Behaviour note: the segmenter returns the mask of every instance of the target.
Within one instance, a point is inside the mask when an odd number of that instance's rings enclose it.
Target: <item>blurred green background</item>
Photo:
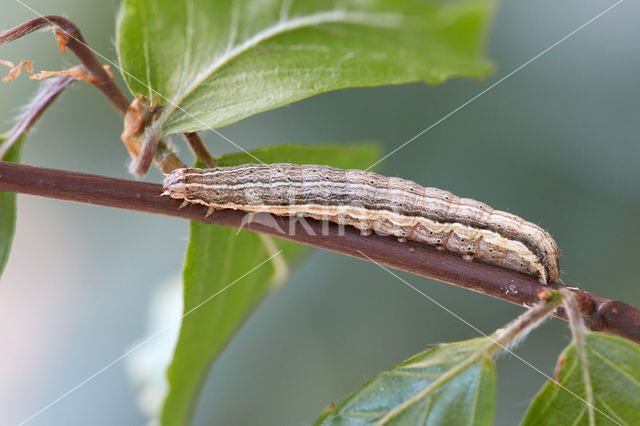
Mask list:
[[[565,283],[640,307],[640,282],[637,271],[640,235],[640,111],[638,3],[624,2],[386,160],[381,171],[483,201],[494,207],[516,213],[548,229],[561,247]],[[147,334],[148,308],[156,292],[168,281],[179,279],[188,233],[187,221],[20,195],[16,237],[7,268],[0,281],[0,425],[21,422],[124,353]],[[478,333],[373,264],[318,250],[294,270],[288,282],[261,305],[215,364],[201,398],[196,417],[197,425],[302,425],[311,423],[329,402],[337,402],[373,375],[436,343],[472,338]],[[259,115],[220,130],[245,149],[287,142],[314,144],[375,139],[389,152],[613,4],[611,1],[534,2],[502,2],[488,39],[488,56],[498,65],[495,74],[483,81],[451,81],[433,88],[422,84],[333,92]],[[88,84],[76,84],[55,103],[26,141],[23,163],[127,178],[128,155],[119,139],[122,123],[101,94]],[[34,425],[91,424],[145,424],[146,418],[136,403],[136,391],[124,362],[119,362],[30,421]],[[516,316],[522,308],[424,278],[400,273],[403,278],[488,334]],[[27,0],[25,4],[42,14],[60,14],[75,21],[92,47],[115,62],[114,27],[118,1]],[[545,377],[510,354],[499,357],[497,425],[515,424],[520,419]],[[514,351],[544,373],[551,375],[557,355],[571,338],[565,322],[550,319]],[[59,55],[52,35],[39,32],[0,49],[0,59],[32,59],[36,69],[56,70],[75,64],[75,57]],[[6,130],[38,84],[23,77],[0,86],[0,129]],[[36,16],[18,1],[4,0],[0,28],[7,29]],[[214,155],[235,150],[214,134],[202,134]],[[174,139],[185,159],[192,161],[181,139]],[[146,179],[159,182],[161,174],[152,172]]]

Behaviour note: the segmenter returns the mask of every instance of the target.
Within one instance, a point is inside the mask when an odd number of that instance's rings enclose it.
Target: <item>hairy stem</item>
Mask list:
[[[549,297],[543,299],[531,308],[517,318],[495,333],[486,338],[491,342],[486,345],[484,349],[479,350],[457,365],[442,374],[439,378],[423,389],[419,391],[389,412],[382,418],[376,422],[375,426],[381,426],[393,423],[398,420],[398,416],[402,413],[407,411],[411,406],[422,400],[436,389],[442,386],[483,358],[490,358],[499,350],[504,349],[520,335],[525,333],[550,315],[554,309],[559,305],[560,297]]]
[[[580,310],[576,299],[572,293],[566,289],[562,289],[560,292],[565,307],[577,352],[581,360],[580,365],[582,372],[583,381],[585,389],[585,399],[587,407],[589,426],[595,426],[595,419],[593,395],[593,391],[588,363],[584,332],[584,326],[580,314]]]
[[[539,300],[538,293],[545,290],[565,288],[561,283],[541,284],[535,277],[476,261],[470,262],[455,254],[437,250],[426,245],[410,241],[401,244],[394,238],[374,234],[364,237],[357,229],[308,219],[303,220],[285,217],[269,216],[269,220],[259,220],[247,221],[248,216],[241,211],[227,210],[216,211],[213,215],[206,217],[207,207],[198,205],[190,205],[180,209],[181,202],[162,195],[163,190],[161,185],[9,163],[0,162],[0,190],[41,196],[52,198],[164,215],[250,230],[298,242],[366,260],[459,286],[522,306],[532,306]],[[576,297],[578,308],[588,329],[619,335],[640,343],[640,310],[622,302],[610,300],[578,289],[570,288]],[[560,307],[554,315],[566,320],[566,312]]]

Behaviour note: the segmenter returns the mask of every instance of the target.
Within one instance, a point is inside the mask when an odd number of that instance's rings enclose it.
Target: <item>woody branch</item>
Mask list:
[[[250,230],[286,239],[374,262],[418,275],[442,281],[523,306],[531,306],[538,301],[538,293],[543,290],[564,288],[561,283],[542,284],[534,277],[477,261],[469,262],[454,254],[437,250],[426,245],[409,241],[401,244],[394,238],[377,235],[362,236],[357,229],[308,219],[303,222],[274,216],[268,226],[263,222],[247,221],[245,212],[230,210],[221,210],[206,218],[206,206],[192,205],[179,209],[180,201],[161,196],[163,189],[157,184],[117,179],[100,176],[0,162],[0,190],[157,214]],[[618,335],[640,343],[640,310],[623,302],[615,301],[577,289],[570,288],[578,299],[581,313],[589,329]],[[566,313],[560,308],[554,315],[566,320]]]

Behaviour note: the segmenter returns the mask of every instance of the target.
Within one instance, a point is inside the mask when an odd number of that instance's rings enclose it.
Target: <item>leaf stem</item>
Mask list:
[[[141,177],[145,175],[149,169],[158,151],[158,146],[160,142],[160,134],[155,127],[148,128],[145,132],[144,142],[140,154],[131,167],[131,171],[137,176]]]
[[[504,348],[520,336],[549,316],[552,312],[560,303],[560,297],[551,297],[542,300],[517,318],[509,323],[505,328],[499,330],[488,338],[490,341],[486,347],[477,351],[462,362],[444,373],[428,386],[418,392],[390,411],[375,424],[380,426],[384,425],[391,421],[402,412],[451,379],[467,369],[481,358],[490,357],[499,350]]]
[[[371,260],[390,267],[445,282],[523,306],[532,306],[539,301],[539,292],[551,289],[566,288],[560,283],[541,284],[535,277],[476,261],[469,262],[454,254],[437,250],[426,245],[410,241],[402,243],[393,238],[375,234],[364,236],[355,228],[307,219],[272,216],[270,221],[247,221],[247,215],[240,211],[230,210],[216,211],[213,215],[206,217],[207,207],[199,205],[189,205],[179,210],[180,201],[162,195],[162,185],[10,163],[0,161],[0,190],[34,195],[170,216],[244,229],[278,237],[366,260]],[[621,336],[640,343],[640,310],[623,302],[612,300],[570,287],[578,302],[578,308],[587,328]],[[565,310],[559,307],[554,315],[563,319],[567,319]]]
[[[210,154],[206,148],[198,133],[194,132],[189,132],[183,134],[197,158],[199,159],[210,168],[213,168],[217,166],[217,162]]]
[[[581,361],[581,367],[585,391],[585,398],[587,405],[589,424],[591,426],[595,426],[595,419],[593,395],[593,391],[589,369],[584,335],[585,329],[580,313],[579,307],[576,299],[573,293],[566,289],[561,289],[560,292],[568,318],[574,342]]]

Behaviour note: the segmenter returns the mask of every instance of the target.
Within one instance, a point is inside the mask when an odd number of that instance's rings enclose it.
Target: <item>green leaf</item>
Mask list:
[[[196,0],[185,2],[170,0],[124,0],[118,18],[117,41],[119,61],[125,71],[123,76],[133,94],[148,96],[156,104],[165,104],[158,122],[163,134],[210,129],[230,124],[248,116],[324,92],[343,88],[397,84],[419,81],[435,84],[452,77],[483,77],[491,70],[491,65],[482,55],[485,34],[494,8],[494,0],[463,0],[451,2],[408,0],[367,0],[344,2],[320,0],[250,0],[224,1]]]
[[[16,211],[16,194],[7,192],[0,191],[0,275],[1,275],[8,259],[15,229]],[[1,160],[9,162],[19,162],[24,140],[24,134],[15,143],[12,147]],[[0,144],[6,140],[6,136],[0,136]]]
[[[595,421],[597,425],[638,424],[640,409],[640,346],[626,339],[601,333],[585,332],[585,343],[588,367],[593,391]],[[523,421],[523,425],[559,425],[563,424],[582,425],[589,425],[584,385],[581,368],[581,361],[573,342],[560,355],[556,369],[556,379],[559,385],[550,381],[545,384],[533,401]]]
[[[305,253],[305,247],[288,241],[263,236],[250,232],[196,222],[191,222],[191,234],[184,270],[184,312],[188,314],[183,320],[172,363],[168,371],[169,392],[164,404],[162,418],[162,425],[183,425],[189,422],[201,387],[208,371],[209,367],[260,300],[286,278],[287,263],[299,258]],[[283,145],[259,149],[250,152],[267,163],[286,162],[305,164],[325,164],[343,168],[366,168],[380,157],[380,150],[374,142],[350,146],[332,145],[317,146]],[[245,153],[225,155],[218,159],[219,166],[228,166],[251,162],[252,157]],[[259,266],[279,250],[283,250],[281,254]]]
[[[298,164],[321,164],[346,169],[350,168],[359,169],[366,169],[378,160],[381,155],[381,149],[378,143],[372,142],[362,142],[355,144],[346,145],[336,144],[328,144],[313,146],[293,144],[271,146],[249,151],[255,156],[267,164],[282,162]],[[219,166],[230,166],[239,164],[254,163],[256,159],[243,151],[224,155],[217,159]]]
[[[483,356],[471,363],[465,363],[479,351],[491,345],[489,338],[477,338],[471,340],[440,345],[416,355],[391,370],[381,373],[349,396],[338,405],[325,411],[317,421],[315,425],[364,425],[377,423],[393,425],[492,425],[494,413],[496,388],[496,378],[495,365],[490,357]],[[450,376],[410,404],[406,403],[411,397],[424,390],[448,373]],[[392,410],[398,410],[392,415],[385,418]],[[450,374],[457,369],[456,374]]]

